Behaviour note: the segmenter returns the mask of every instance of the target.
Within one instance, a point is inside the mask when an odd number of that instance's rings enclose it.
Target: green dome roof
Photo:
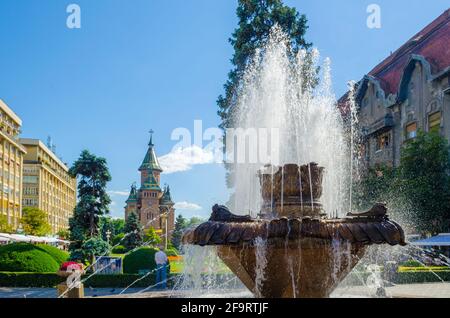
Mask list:
[[[164,192],[160,200],[160,204],[163,205],[174,205],[174,203],[171,198],[170,190],[169,186],[166,186],[164,190]]]
[[[133,202],[137,202],[138,200],[138,195],[137,191],[136,186],[134,183],[131,187],[130,193],[128,199],[127,198],[126,203]]]
[[[163,171],[161,167],[160,166],[159,162],[154,150],[154,145],[152,141],[152,134],[148,145],[149,147],[145,157],[139,169],[139,171],[146,170],[154,170],[162,172]]]

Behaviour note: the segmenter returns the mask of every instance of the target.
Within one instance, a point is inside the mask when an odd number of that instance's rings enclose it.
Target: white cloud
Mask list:
[[[123,196],[127,196],[129,195],[129,191],[115,191],[111,190],[113,191],[108,191],[108,194],[112,195]]]
[[[114,201],[113,200],[110,204],[110,206],[115,206],[118,204]]]
[[[203,208],[199,205],[194,203],[192,203],[185,201],[181,201],[183,202],[178,202],[174,205],[175,209],[186,210],[200,210]]]
[[[164,171],[163,173],[168,174],[184,171],[190,170],[195,165],[207,164],[214,163],[214,156],[212,151],[203,149],[197,146],[193,145],[193,146],[182,148],[177,148],[173,150],[169,153],[159,158],[160,165]]]

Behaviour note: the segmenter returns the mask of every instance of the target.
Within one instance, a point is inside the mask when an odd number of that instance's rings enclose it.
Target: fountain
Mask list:
[[[256,137],[264,139],[255,147],[249,150],[237,147],[236,153],[258,154],[258,161],[231,161],[234,195],[230,207],[242,216],[233,214],[226,207],[215,205],[209,221],[187,231],[182,238],[185,244],[216,246],[217,254],[251,292],[258,297],[327,297],[357,264],[369,245],[375,244],[404,245],[405,239],[401,226],[387,218],[386,207],[380,203],[365,213],[351,215],[352,197],[351,192],[358,152],[356,119],[350,121],[351,130],[346,126],[338,109],[331,88],[330,62],[327,58],[322,65],[318,65],[319,55],[318,50],[293,52],[288,38],[275,26],[265,46],[256,52],[254,57],[249,63],[239,87],[236,104],[230,112],[231,127],[238,127],[245,131],[254,131]],[[271,132],[270,144],[261,132]],[[274,130],[279,139],[272,138]],[[235,147],[227,145],[227,151]],[[351,111],[355,114],[354,102]],[[234,139],[226,137],[227,142]]]
[[[186,232],[183,237],[183,243],[203,246],[208,245],[217,246],[218,255],[248,289],[257,296],[270,298],[315,297],[328,297],[359,261],[368,246],[374,244],[405,245],[403,229],[386,215],[386,207],[379,203],[366,213],[350,214],[344,218],[328,218],[323,211],[319,200],[322,193],[322,180],[323,168],[314,163],[299,167],[295,164],[288,164],[278,168],[274,174],[270,174],[267,169],[260,172],[259,177],[261,184],[263,203],[259,218],[232,214],[225,206],[214,205],[210,220]]]

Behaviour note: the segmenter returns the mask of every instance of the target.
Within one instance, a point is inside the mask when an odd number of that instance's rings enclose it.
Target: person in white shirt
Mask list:
[[[168,259],[166,254],[160,249],[159,250],[155,255],[155,262],[157,267],[156,276],[156,286],[158,286],[162,289],[166,289],[167,287],[167,269]]]

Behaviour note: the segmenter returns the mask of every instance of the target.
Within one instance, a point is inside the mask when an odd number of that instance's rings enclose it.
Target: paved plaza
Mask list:
[[[386,297],[401,298],[450,298],[450,283],[426,283],[422,284],[408,284],[398,285],[386,288]],[[171,297],[182,298],[190,295],[189,291],[157,291],[141,292],[142,288],[130,288],[124,293],[120,295],[122,288],[115,289],[111,288],[103,288],[95,289],[85,288],[85,296],[91,298],[95,297],[104,298],[166,298]],[[10,288],[0,287],[0,298],[57,298],[56,289],[52,288]],[[333,298],[366,298],[375,296],[375,291],[363,286],[352,286],[354,287],[338,288],[332,295]],[[244,298],[251,297],[248,291],[235,291],[231,290],[227,292],[221,291],[216,296],[213,291],[203,296],[212,297],[239,298]]]

